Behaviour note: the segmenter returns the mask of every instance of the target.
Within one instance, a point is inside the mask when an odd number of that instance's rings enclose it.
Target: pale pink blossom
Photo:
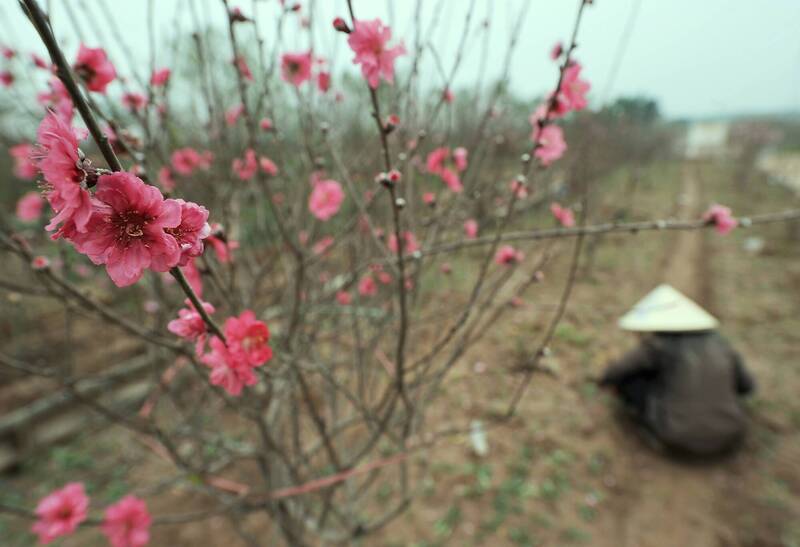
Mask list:
[[[550,209],[554,217],[562,226],[566,227],[570,227],[574,226],[575,222],[573,211],[568,208],[564,208],[558,203],[553,203],[550,205]]]
[[[225,112],[225,121],[228,126],[234,126],[244,111],[244,104],[239,104],[232,107]]]
[[[469,219],[464,222],[463,228],[465,235],[467,239],[476,239],[479,229],[478,222],[474,219]]]
[[[144,108],[147,104],[147,98],[143,95],[139,93],[131,92],[127,92],[123,94],[121,101],[123,105],[130,110],[134,112],[138,112]]]
[[[352,297],[350,293],[346,291],[338,291],[336,294],[336,300],[338,304],[343,305],[349,305],[352,301]]]
[[[524,254],[510,245],[505,245],[499,248],[495,256],[495,262],[502,265],[512,265],[522,261]]]
[[[532,136],[532,140],[536,143],[536,148],[534,154],[539,159],[543,166],[547,166],[562,156],[566,150],[567,146],[563,136],[563,131],[559,126],[550,124],[542,128],[535,126]]]
[[[114,67],[109,60],[105,51],[101,48],[89,48],[81,44],[73,68],[75,72],[85,83],[88,89],[95,92],[104,93],[108,84],[116,78],[116,72]]]
[[[213,159],[213,154],[208,151],[201,153],[192,148],[186,147],[174,151],[171,156],[171,164],[174,171],[181,175],[191,175],[195,169],[203,169],[205,170],[209,168]]]
[[[151,524],[151,517],[144,501],[132,495],[128,495],[106,508],[103,522],[101,528],[103,532],[108,538],[112,547],[143,547],[149,543],[150,537],[149,529]]]
[[[9,148],[9,153],[14,162],[14,175],[18,178],[26,180],[32,180],[36,178],[38,170],[32,158],[34,151],[34,147],[29,143],[21,143]]]
[[[37,270],[42,270],[48,268],[50,265],[50,261],[47,257],[40,255],[37,256],[32,259],[31,264],[32,269]]]
[[[18,201],[16,205],[16,217],[25,222],[32,222],[38,220],[42,213],[44,204],[44,200],[39,193],[34,190],[23,195]]]
[[[205,241],[210,244],[220,263],[228,263],[232,261],[232,251],[239,247],[238,241],[228,240],[221,235],[210,235]]]
[[[246,150],[244,158],[235,158],[232,162],[232,170],[240,180],[249,180],[253,178],[258,170],[259,164],[255,151],[251,148]]]
[[[586,108],[587,104],[586,94],[589,90],[591,86],[588,82],[580,78],[580,73],[582,69],[581,64],[574,62],[565,69],[560,90],[565,96],[570,106],[570,110],[578,111]]]
[[[265,173],[270,176],[276,176],[279,172],[277,165],[269,158],[263,156],[259,158],[259,163],[261,170]]]
[[[273,123],[271,119],[266,117],[260,120],[259,125],[261,129],[265,131],[269,131],[273,129]]]
[[[331,236],[324,236],[312,246],[312,252],[316,255],[320,255],[325,253],[333,244],[336,240]]]
[[[234,60],[234,64],[241,75],[245,80],[253,82],[254,78],[250,69],[244,56],[240,55]]]
[[[377,286],[373,277],[371,274],[367,274],[359,280],[358,289],[360,296],[374,296],[377,292]]]
[[[379,282],[384,285],[389,285],[392,281],[392,277],[388,272],[381,270],[375,273]]]
[[[300,86],[311,77],[312,53],[310,51],[303,53],[286,53],[282,55],[281,62],[281,74],[283,80],[296,86]]]
[[[738,222],[732,215],[731,209],[725,206],[718,204],[712,204],[709,208],[703,215],[703,218],[706,222],[714,224],[718,233],[725,235],[734,229],[738,224]]]
[[[316,218],[322,221],[327,221],[338,212],[344,199],[344,193],[339,183],[333,180],[321,180],[316,183],[309,197],[309,209]]]
[[[175,238],[164,231],[181,225],[181,203],[175,200],[164,200],[162,195],[156,187],[147,185],[134,175],[124,172],[99,176],[95,195],[95,205],[85,233],[74,235],[73,241],[79,251],[85,254],[96,264],[105,264],[109,275],[117,287],[128,286],[138,281],[146,269],[163,272],[177,265],[181,257],[181,248]]]
[[[397,57],[406,53],[405,47],[402,42],[394,47],[388,47],[388,43],[391,39],[392,33],[391,29],[383,24],[380,19],[368,20],[355,20],[354,28],[348,37],[348,44],[355,53],[353,63],[361,65],[362,74],[372,89],[377,88],[381,77],[392,85],[394,79],[394,62]]]
[[[468,153],[466,148],[462,147],[457,147],[453,152],[453,156],[456,167],[459,172],[464,171],[467,167],[467,161]]]
[[[73,104],[70,96],[66,88],[61,81],[57,77],[53,77],[48,82],[49,92],[45,92],[37,94],[37,102],[51,110],[69,125],[73,117]]]
[[[32,527],[32,531],[39,536],[40,543],[47,544],[59,537],[71,534],[75,531],[80,523],[86,520],[90,499],[86,496],[83,484],[74,482],[66,485],[62,488],[51,493],[40,501],[35,511],[38,518],[36,522]]]
[[[174,319],[169,322],[167,326],[168,330],[177,336],[187,340],[195,342],[195,351],[198,356],[203,355],[204,351],[207,334],[207,325],[189,299],[185,301],[186,308],[183,308],[178,311],[178,319]],[[215,308],[210,303],[202,302],[202,305],[205,312],[210,315],[215,312]]]
[[[418,250],[419,250],[419,245],[413,233],[409,231],[406,231],[401,234],[403,241],[403,254],[411,254]],[[393,253],[397,253],[398,247],[397,239],[395,234],[391,234],[387,243],[388,247]]]
[[[467,166],[467,151],[462,147],[457,148],[452,154],[449,148],[445,147],[440,147],[430,152],[427,157],[426,166],[429,173],[438,175],[441,179],[452,191],[457,193],[462,191],[463,187],[458,173],[464,171]]]
[[[157,87],[164,86],[168,84],[171,75],[171,71],[168,67],[154,70],[151,76],[150,83],[152,86]]]
[[[427,205],[431,206],[435,205],[436,201],[436,195],[432,192],[425,192],[422,196],[423,202]]]
[[[162,166],[158,172],[158,179],[159,183],[165,191],[170,192],[174,190],[176,183],[171,170],[168,166]]]

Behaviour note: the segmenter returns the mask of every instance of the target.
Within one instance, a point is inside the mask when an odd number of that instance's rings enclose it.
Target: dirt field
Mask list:
[[[789,228],[777,225],[720,236],[713,231],[609,236],[586,245],[593,250],[591,266],[583,269],[564,320],[557,331],[547,363],[557,374],[535,376],[515,417],[509,424],[488,428],[489,456],[475,457],[466,438],[448,438],[420,457],[432,462],[432,474],[424,481],[422,495],[407,514],[361,544],[381,546],[410,545],[595,545],[603,547],[694,546],[800,546],[800,359],[800,245],[788,239]],[[706,306],[722,320],[724,333],[744,355],[759,383],[758,395],[748,403],[754,422],[744,450],[724,461],[702,464],[670,461],[651,450],[616,419],[614,402],[591,382],[608,360],[634,345],[634,337],[615,328],[616,318],[659,282],[670,282]],[[519,377],[507,373],[520,351],[533,348],[556,303],[572,241],[564,241],[546,282],[531,289],[518,309],[460,362],[428,417],[446,426],[464,426],[503,412]],[[764,184],[738,196],[723,165],[688,164],[655,165],[644,170],[633,201],[626,173],[617,174],[592,197],[592,215],[607,219],[623,209],[629,219],[660,217],[697,217],[713,198],[732,207],[735,213],[761,212],[789,207],[790,192]],[[169,490],[153,506],[171,512],[192,504],[190,492],[158,480],[160,464],[142,456],[148,451],[136,445],[126,446],[123,465],[116,465],[110,481],[100,482],[92,478],[113,469],[104,454],[120,451],[119,435],[106,429],[32,459],[17,477],[0,477],[0,498],[14,504],[29,504],[68,476],[84,481],[101,501],[133,484],[144,485],[143,496]],[[153,546],[246,545],[221,517],[186,528],[166,526],[154,529]],[[18,523],[0,516],[0,546],[30,546],[31,538]],[[104,540],[95,531],[63,541],[63,546],[102,546]],[[757,255],[743,250],[746,239],[755,236],[763,238],[763,248]],[[257,534],[264,529],[255,523],[247,528]]]

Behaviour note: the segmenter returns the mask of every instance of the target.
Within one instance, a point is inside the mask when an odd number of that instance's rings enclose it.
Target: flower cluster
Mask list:
[[[120,287],[130,285],[138,281],[146,269],[164,272],[202,253],[204,239],[210,234],[207,209],[196,204],[174,199],[165,199],[157,188],[148,185],[135,175],[125,172],[99,174],[84,157],[77,144],[81,134],[53,113],[48,113],[38,129],[37,165],[47,183],[45,195],[56,214],[51,220],[47,230],[58,230],[54,237],[64,237],[96,264],[105,266],[113,282]],[[89,191],[88,184],[97,182],[93,196]]]
[[[428,154],[426,162],[427,171],[440,177],[450,190],[457,193],[462,191],[463,189],[459,174],[467,169],[468,163],[467,159],[468,153],[464,147],[459,147],[452,151],[446,147],[441,147],[435,149]]]
[[[47,544],[60,537],[70,535],[86,520],[90,502],[82,483],[73,482],[49,494],[40,501],[35,511],[37,519],[31,529],[38,536],[41,544]],[[150,539],[149,529],[151,524],[151,517],[144,501],[129,494],[106,508],[101,528],[112,547],[142,547],[148,544]]]

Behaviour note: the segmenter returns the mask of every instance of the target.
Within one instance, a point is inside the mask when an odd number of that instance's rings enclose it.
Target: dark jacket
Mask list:
[[[600,383],[607,385],[618,385],[635,378],[649,379],[642,419],[651,430],[668,446],[699,454],[715,453],[734,445],[745,434],[746,418],[737,396],[754,392],[754,381],[746,370],[741,358],[725,339],[715,332],[657,334],[648,337],[636,348],[610,366]]]

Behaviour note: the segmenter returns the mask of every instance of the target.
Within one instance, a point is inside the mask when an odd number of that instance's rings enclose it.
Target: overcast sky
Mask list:
[[[598,0],[586,10],[576,55],[592,85],[591,99],[595,105],[619,95],[643,94],[657,99],[669,117],[691,117],[749,113],[800,111],[800,0]],[[577,7],[577,0],[443,0],[440,22],[426,39],[434,45],[447,70],[452,63],[469,4],[475,2],[474,26],[455,88],[474,84],[479,77],[482,42],[477,27],[487,16],[490,22],[487,80],[500,72],[511,26],[524,2],[530,2],[512,67],[512,89],[523,97],[537,96],[554,84],[555,68],[546,56],[554,41],[568,39]],[[357,16],[364,18],[379,17],[392,24],[396,39],[403,39],[410,50],[414,43],[413,20],[415,0],[353,0]],[[148,0],[104,0],[113,10],[128,46],[143,63],[148,58],[147,19]],[[346,0],[315,0],[315,47],[318,54],[333,57],[340,68],[351,59],[343,41],[329,26],[334,15],[346,15]],[[13,0],[0,0],[0,43],[11,43],[19,49],[45,51]],[[187,0],[155,0],[155,18],[160,39],[179,32],[174,21],[177,12],[184,30],[192,26]],[[59,38],[65,40],[68,56],[74,55],[78,39],[68,23],[62,0],[54,0],[53,22]],[[295,17],[285,28],[285,50],[296,50],[308,47],[308,36],[300,31]],[[204,21],[221,26],[225,18],[219,0],[196,0]],[[258,0],[263,33],[269,37],[278,0]],[[112,31],[97,11],[93,18],[104,26],[99,34],[90,30],[90,18],[83,18],[89,45],[101,45],[100,36],[110,36]],[[422,68],[426,80],[436,86],[441,80],[430,55]],[[422,18],[427,29],[441,0],[424,0]],[[83,5],[96,8],[98,0],[68,0],[77,12]],[[112,58],[125,71],[120,48],[111,45]],[[252,0],[239,0],[246,14],[252,9]],[[165,51],[158,51],[159,65],[170,62]],[[398,69],[409,66],[411,57],[399,58]],[[303,9],[308,14],[309,0],[303,0]]]

